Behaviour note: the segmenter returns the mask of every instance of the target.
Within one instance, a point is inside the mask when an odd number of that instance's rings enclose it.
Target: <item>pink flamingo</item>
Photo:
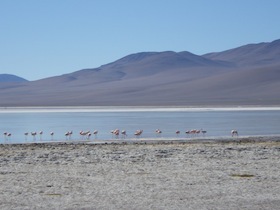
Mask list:
[[[192,136],[196,134],[196,130],[195,129],[191,129],[193,130],[190,130],[190,133]]]
[[[120,133],[119,129],[114,129],[116,130],[111,130],[112,137],[112,139],[115,134],[115,138],[118,138],[119,137],[119,133]]]
[[[115,129],[114,132],[115,137],[118,139],[119,137],[120,132],[119,129]]]
[[[87,138],[87,140],[90,140],[90,138],[92,134],[90,132],[86,134]]]
[[[160,129],[156,129],[156,131],[155,131],[157,136],[161,136],[162,131]]]
[[[12,135],[11,133],[7,133],[8,140],[10,140]]]
[[[70,135],[69,131],[65,133],[66,140],[69,140],[70,139]]]
[[[80,131],[80,136],[81,134],[82,139],[84,139],[84,136],[88,135],[90,132],[91,131]]]
[[[185,133],[188,135],[192,134],[191,133],[190,129],[189,131],[188,129]]]
[[[124,138],[125,140],[126,135],[127,137],[126,130],[122,130],[121,132],[123,140]]]
[[[41,141],[42,139],[43,131],[41,131],[39,132],[40,138]]]
[[[28,136],[29,133],[27,132],[24,133],[25,137],[25,140],[27,140]]]
[[[93,133],[95,136],[95,140],[97,137],[98,131],[96,130],[94,130]]]
[[[68,131],[64,134],[66,138],[66,140],[70,140],[73,133],[72,131]]]
[[[207,132],[206,130],[201,129],[201,133],[202,133],[204,137]]]
[[[33,140],[36,140],[36,137],[37,133],[35,132],[31,132],[32,137],[33,135]]]
[[[7,138],[8,132],[4,132],[3,135],[4,135],[4,139],[7,140]]]
[[[191,132],[192,136],[195,136],[199,134],[200,132],[200,130],[194,129],[192,129]]]
[[[50,132],[51,138],[51,140],[53,140],[54,132]]]
[[[232,130],[231,133],[232,137],[237,136],[238,136],[238,131],[236,130]]]
[[[68,132],[69,134],[69,139],[71,139],[73,132],[72,130]]]
[[[144,130],[135,130],[137,131],[133,134],[137,137],[140,137],[142,135],[143,131]]]
[[[180,132],[178,129],[175,133],[176,133],[177,137],[179,136]]]
[[[113,140],[114,130],[111,130],[110,132],[112,135],[111,139],[112,138]]]

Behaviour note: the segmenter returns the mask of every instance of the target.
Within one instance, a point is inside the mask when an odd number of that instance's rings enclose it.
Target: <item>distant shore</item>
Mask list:
[[[26,106],[20,107],[22,106],[16,107],[0,107],[0,112],[6,113],[7,112],[15,113],[24,112],[72,112],[70,111],[77,112],[75,111],[84,112],[94,112],[111,111],[109,110],[116,111],[173,111],[227,111],[231,111],[235,110],[239,111],[260,110],[280,110],[280,106],[276,105],[267,106],[257,105],[246,105],[242,106],[238,105],[218,105],[214,106]]]
[[[104,144],[93,144],[89,142],[13,144],[0,144],[0,177],[1,181],[0,194],[0,209],[7,209],[143,209],[278,209],[280,204],[280,159],[280,137],[275,136],[265,137],[249,137],[209,139],[185,141],[181,140],[175,141],[163,140],[129,141],[125,142],[119,141],[104,142]]]

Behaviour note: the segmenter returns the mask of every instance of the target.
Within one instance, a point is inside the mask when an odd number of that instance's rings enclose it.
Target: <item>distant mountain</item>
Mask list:
[[[27,80],[21,77],[16,76],[11,74],[0,74],[0,82],[27,82]]]
[[[147,105],[162,106],[179,106],[234,105],[280,105],[280,41],[277,40],[269,43],[251,44],[222,52],[205,54],[201,56],[185,51],[176,53],[171,51],[159,52],[142,52],[129,55],[113,62],[96,68],[79,70],[71,73],[30,82],[19,83],[11,85],[0,84],[0,106],[95,106],[99,105],[116,106],[122,105],[133,106]]]
[[[64,88],[66,83],[69,85],[77,87],[80,86],[86,87],[86,85],[95,85],[105,83],[120,82],[143,79],[147,80],[149,78],[154,77],[158,80],[169,80],[173,77],[178,78],[179,75],[184,74],[186,79],[191,79],[204,77],[227,71],[225,70],[233,65],[228,62],[213,61],[188,52],[182,52],[178,53],[170,51],[165,52],[144,52],[132,54],[124,57],[118,60],[108,64],[100,66],[99,68],[81,70],[71,73],[59,76],[44,79],[33,82],[35,84],[41,84],[45,85],[49,84],[58,85],[63,84]],[[144,84],[142,80],[140,84]]]
[[[216,53],[209,53],[202,56],[205,58],[210,59],[216,61],[224,61],[234,63],[239,66],[254,66],[269,65],[273,65],[280,62],[280,39],[269,43],[250,44],[236,48]]]

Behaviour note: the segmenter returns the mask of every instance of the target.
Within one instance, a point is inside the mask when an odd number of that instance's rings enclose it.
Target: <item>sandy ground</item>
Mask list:
[[[0,209],[117,209],[244,209],[279,209],[280,203],[280,138],[270,138],[262,139],[248,138],[244,139],[240,138],[234,140],[205,142],[193,141],[192,143],[183,141],[170,143],[163,141],[159,143],[149,142],[118,144],[113,143],[100,145],[88,144],[64,144],[60,143],[13,145],[0,145],[0,179],[1,183],[0,198]]]

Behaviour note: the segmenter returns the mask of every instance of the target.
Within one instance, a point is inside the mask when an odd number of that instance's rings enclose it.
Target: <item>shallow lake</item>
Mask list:
[[[90,140],[106,140],[114,138],[110,131],[116,129],[127,131],[127,139],[135,138],[134,134],[136,130],[140,129],[144,130],[141,138],[188,138],[184,131],[195,129],[202,129],[207,131],[206,137],[217,137],[230,136],[231,129],[237,129],[241,136],[260,135],[280,135],[280,108],[180,108],[169,108],[125,107],[119,108],[109,107],[81,107],[71,108],[0,108],[0,118],[1,122],[0,127],[1,134],[0,143],[7,143],[57,141],[66,140],[65,133],[68,131],[73,131],[72,140],[81,140],[80,131],[91,131],[98,130],[97,136],[92,135]],[[37,132],[36,139],[31,136],[30,132]],[[160,136],[155,133],[156,128],[162,131]],[[4,132],[11,133],[11,137],[3,136]],[[176,130],[182,131],[177,137]],[[27,137],[23,134],[26,132],[30,133]],[[43,131],[41,137],[38,131]],[[52,138],[50,132],[55,132]]]

